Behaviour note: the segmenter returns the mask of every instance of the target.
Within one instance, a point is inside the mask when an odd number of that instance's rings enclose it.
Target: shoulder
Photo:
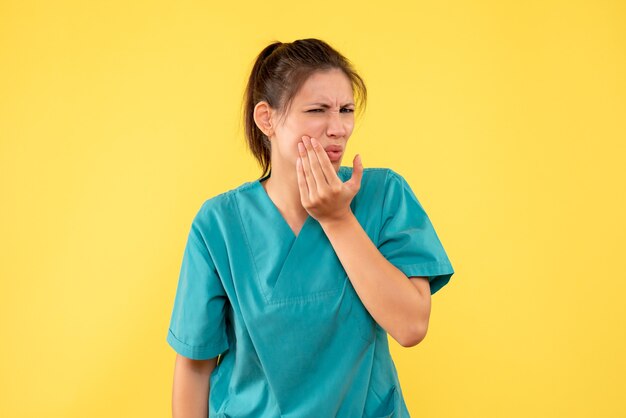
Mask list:
[[[382,206],[383,212],[388,211],[392,212],[398,209],[398,205],[403,205],[409,202],[415,203],[423,210],[421,203],[410,185],[403,175],[398,171],[388,167],[373,167],[364,169],[361,188],[363,190],[362,197],[378,203]],[[360,189],[359,194],[362,194]]]
[[[401,188],[407,183],[404,177],[399,172],[388,167],[368,167],[363,169],[363,174],[361,184],[361,188],[365,190],[371,189],[380,192],[385,192],[391,188]],[[344,181],[350,178],[353,170],[352,167],[346,166],[341,166],[340,172],[343,176]]]
[[[235,204],[236,206],[236,195],[242,193],[246,193],[252,189],[255,185],[256,181],[246,181],[246,182],[204,200],[198,213],[206,216],[216,212],[220,212],[233,210]]]
[[[253,181],[248,181],[238,186],[204,199],[197,210],[193,219],[193,223],[205,229],[212,228],[214,229],[220,225],[225,223],[227,224],[232,223],[230,218],[236,215],[237,209],[235,195],[248,189],[253,186]]]

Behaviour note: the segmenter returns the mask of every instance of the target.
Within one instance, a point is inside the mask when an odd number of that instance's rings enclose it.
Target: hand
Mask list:
[[[311,216],[321,223],[339,220],[351,214],[350,203],[360,188],[363,170],[360,155],[356,155],[353,161],[353,170],[351,178],[344,183],[338,176],[327,154],[319,142],[308,136],[302,136],[303,141],[298,143],[299,152],[300,156],[296,163],[296,168],[301,200],[303,206]]]

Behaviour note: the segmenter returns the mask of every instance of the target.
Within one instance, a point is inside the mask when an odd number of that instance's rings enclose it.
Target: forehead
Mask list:
[[[339,68],[325,71],[317,71],[310,75],[303,84],[299,92],[294,98],[295,101],[302,102],[323,102],[343,104],[348,103],[353,101],[353,96],[352,85],[348,77]]]

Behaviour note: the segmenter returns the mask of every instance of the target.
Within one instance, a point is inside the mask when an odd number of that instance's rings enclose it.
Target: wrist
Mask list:
[[[343,213],[330,217],[328,217],[320,221],[320,223],[324,230],[338,229],[356,221],[356,218],[349,207],[348,210]]]

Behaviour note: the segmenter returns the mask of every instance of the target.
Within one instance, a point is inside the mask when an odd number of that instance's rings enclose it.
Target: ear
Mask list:
[[[272,109],[266,101],[261,101],[256,104],[253,114],[254,118],[256,124],[259,128],[268,138],[273,135],[272,118]]]

